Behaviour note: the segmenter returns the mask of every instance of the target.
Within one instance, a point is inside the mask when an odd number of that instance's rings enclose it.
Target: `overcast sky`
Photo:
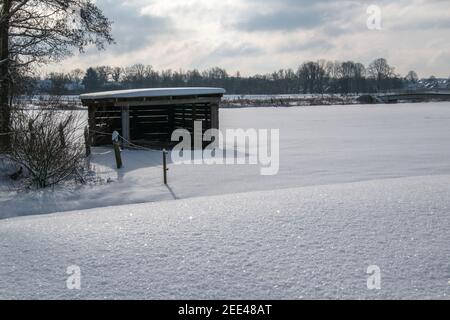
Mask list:
[[[450,77],[450,0],[381,0],[375,1],[359,0],[120,0],[96,0],[97,4],[113,22],[113,34],[117,43],[108,47],[104,52],[89,51],[84,54],[78,54],[51,68],[67,70],[99,65],[125,66],[136,63],[151,64],[157,69],[203,69],[215,66],[225,67],[231,74],[239,70],[244,75],[268,72],[282,68],[297,67],[302,61],[319,59],[360,61],[366,64],[378,57],[386,57],[401,75],[414,68],[422,78],[432,75],[440,77]],[[370,30],[366,23],[369,16],[366,9],[373,4],[381,8],[382,30]]]

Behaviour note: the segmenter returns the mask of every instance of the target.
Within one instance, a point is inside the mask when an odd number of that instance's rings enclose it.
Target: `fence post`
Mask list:
[[[114,131],[112,135],[112,139],[115,155],[117,169],[123,168],[122,167],[122,163],[120,147],[119,142],[119,133],[116,131]]]
[[[163,151],[163,171],[164,183],[165,185],[169,184],[167,182],[167,170],[168,172],[167,163],[167,152],[164,148]]]

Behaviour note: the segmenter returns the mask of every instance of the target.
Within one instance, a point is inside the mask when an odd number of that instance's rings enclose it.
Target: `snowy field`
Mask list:
[[[67,299],[220,299],[333,299],[337,298],[446,299],[450,296],[450,187],[450,175],[381,180],[207,197],[91,210],[3,220],[0,224],[0,298]],[[70,291],[66,287],[66,267],[77,264],[81,270],[81,290]],[[377,265],[381,270],[381,290],[368,291],[366,270],[369,265]]]
[[[80,187],[66,187],[42,191],[16,191],[12,185],[0,184],[0,218],[9,218],[0,220],[0,298],[183,298],[202,299],[225,298],[247,299],[345,298],[429,298],[448,299],[450,291],[450,109],[449,103],[281,108],[256,108],[221,110],[221,128],[280,128],[280,170],[277,176],[261,176],[257,165],[225,166],[169,165],[169,188],[162,184],[161,156],[159,152],[127,150],[123,153],[125,168],[115,171],[113,154],[109,148],[95,148],[92,163],[105,184]],[[82,269],[82,291],[66,290],[66,267],[77,264]],[[368,265],[377,265],[381,268],[382,290],[369,292],[366,285]]]
[[[177,165],[169,164],[169,189],[162,184],[161,152],[127,150],[123,152],[124,169],[116,171],[114,156],[110,148],[95,148],[92,163],[102,180],[111,182],[99,186],[69,187],[58,188],[56,193],[49,190],[36,192],[16,191],[13,186],[0,182],[0,217],[47,213],[115,205],[137,203],[262,190],[270,190],[315,185],[331,184],[388,178],[427,175],[450,174],[450,103],[430,103],[426,104],[415,104],[318,107],[224,109],[220,111],[221,128],[280,128],[280,174],[273,176],[260,176],[260,166],[252,165],[233,166]]]

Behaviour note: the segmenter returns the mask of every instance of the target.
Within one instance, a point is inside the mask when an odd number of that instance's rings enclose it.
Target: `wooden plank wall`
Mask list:
[[[168,107],[160,107],[154,106],[150,107],[140,106],[130,107],[130,136],[133,141],[145,140],[150,141],[166,141],[169,137],[168,133],[170,128],[169,121],[169,115],[170,111]]]
[[[194,121],[202,121],[202,133],[212,127],[212,121],[215,113],[211,108],[210,103],[193,103],[189,104],[176,104],[168,106],[130,106],[127,110],[129,117],[129,129],[131,142],[143,145],[171,147],[177,143],[171,143],[171,135],[174,130],[179,129],[187,129],[193,136],[194,125]],[[109,134],[114,131],[118,131],[122,136],[126,136],[126,132],[122,130],[123,126],[122,116],[123,116],[123,108],[109,104],[101,105],[89,106],[90,127],[94,129],[92,145],[106,145],[111,143],[111,137]],[[104,135],[98,133],[98,132],[106,133]]]
[[[118,131],[122,136],[122,112],[121,108],[115,108],[114,105],[109,104],[96,104],[98,105],[89,106],[89,117],[90,115],[89,124],[91,130],[93,128],[94,132],[91,131],[92,137],[92,145],[96,146],[101,145],[111,145],[111,133],[114,131]],[[90,117],[94,117],[93,119]]]
[[[202,121],[202,132],[200,133],[203,135],[205,131],[211,128],[211,113],[210,104],[199,104],[195,104],[175,106],[174,111],[174,129],[184,129],[188,130],[191,134],[192,141],[191,142],[192,146],[194,146],[194,121]],[[197,134],[200,134],[198,131]],[[206,146],[207,144],[202,145]]]

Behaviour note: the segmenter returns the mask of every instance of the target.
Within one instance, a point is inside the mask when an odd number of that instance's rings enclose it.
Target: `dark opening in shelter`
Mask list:
[[[194,127],[194,121],[202,121],[202,133],[209,129],[219,129],[219,103],[226,90],[219,88],[153,88],[149,89],[123,90],[85,94],[80,96],[83,105],[87,106],[89,111],[89,128],[90,138],[92,146],[111,144],[111,132],[118,131],[127,145],[128,141],[135,144],[156,147],[171,147],[178,142],[171,142],[171,135],[175,129],[187,129],[193,137]]]

